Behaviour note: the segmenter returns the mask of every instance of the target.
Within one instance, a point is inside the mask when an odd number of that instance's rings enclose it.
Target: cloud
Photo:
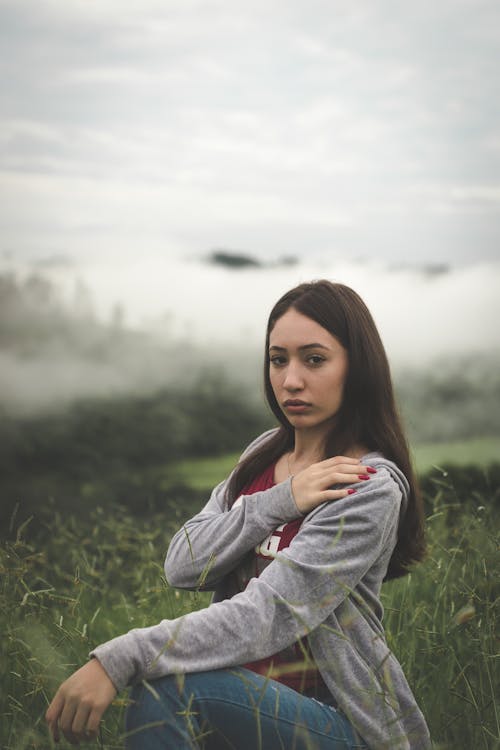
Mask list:
[[[116,253],[123,244],[142,241],[188,253],[210,244],[235,244],[271,254],[278,238],[281,251],[325,251],[330,245],[349,253],[370,252],[392,258],[417,251],[417,237],[421,237],[420,253],[449,260],[471,257],[469,238],[476,234],[475,252],[493,258],[500,239],[500,210],[495,194],[500,164],[496,130],[500,106],[495,90],[500,11],[490,0],[432,3],[428,0],[413,7],[362,0],[352,3],[321,0],[242,4],[224,1],[166,4],[160,0],[83,2],[6,0],[0,10],[0,24],[5,53],[0,67],[2,95],[0,177],[9,208],[0,218],[0,228],[13,251],[45,254],[70,241],[69,252],[84,254],[90,226],[97,245]],[[458,210],[462,215],[463,236],[457,236],[452,222]]]

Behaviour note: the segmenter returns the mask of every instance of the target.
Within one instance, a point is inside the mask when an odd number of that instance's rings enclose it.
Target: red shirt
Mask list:
[[[306,638],[302,638],[296,643],[269,657],[243,665],[247,668],[276,680],[302,693],[319,698],[328,696],[329,692],[315,664]],[[288,547],[300,528],[304,518],[297,519],[279,526],[255,548],[253,552],[246,558],[235,572],[240,590],[244,589],[252,577],[257,577],[272,561],[277,552]],[[274,473],[275,465],[274,463],[244,489],[242,494],[248,495],[274,487]]]

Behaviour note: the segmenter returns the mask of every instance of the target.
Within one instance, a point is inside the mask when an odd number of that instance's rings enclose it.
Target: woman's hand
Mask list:
[[[71,744],[77,744],[82,740],[96,739],[100,721],[104,712],[114,698],[117,692],[115,686],[98,660],[94,658],[77,671],[61,684],[46,713],[46,720],[53,737],[56,742],[60,740],[60,730]]]
[[[368,480],[371,474],[377,473],[374,468],[359,463],[358,459],[341,456],[337,456],[312,464],[292,477],[292,491],[297,507],[302,514],[306,514],[324,502],[340,499],[355,492],[353,488],[330,490],[331,485],[344,484],[352,484]]]

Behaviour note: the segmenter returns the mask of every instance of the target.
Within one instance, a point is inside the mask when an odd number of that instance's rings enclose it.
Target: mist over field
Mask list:
[[[285,291],[299,282],[323,277],[347,283],[360,293],[373,313],[385,343],[402,400],[414,405],[415,421],[429,438],[439,437],[439,431],[428,426],[439,420],[445,435],[464,434],[500,434],[500,357],[496,322],[500,317],[500,264],[486,263],[456,268],[441,266],[395,266],[369,261],[348,262],[330,259],[312,261],[272,260],[246,256],[249,265],[237,268],[215,262],[205,253],[188,261],[145,258],[120,264],[107,260],[79,266],[61,258],[24,266],[3,260],[0,291],[0,403],[5,413],[25,416],[60,409],[81,398],[122,396],[152,393],[167,386],[230,383],[240,389],[242,398],[258,404],[261,399],[261,358],[266,318],[274,302]],[[441,408],[449,399],[449,413],[435,417],[436,391]]]

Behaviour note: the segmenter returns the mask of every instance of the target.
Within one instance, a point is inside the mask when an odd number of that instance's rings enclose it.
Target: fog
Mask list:
[[[377,322],[395,373],[446,369],[447,364],[464,360],[495,361],[499,353],[497,322],[500,317],[500,263],[486,263],[457,268],[405,266],[393,267],[372,261],[347,262],[330,258],[292,264],[266,264],[238,270],[212,264],[203,256],[189,260],[161,260],[147,257],[120,263],[113,259],[104,259],[83,265],[59,257],[33,267],[4,258],[1,268],[3,283],[1,291],[2,319],[0,346],[0,402],[7,412],[26,413],[60,407],[80,397],[148,392],[171,383],[190,383],[204,377],[229,379],[251,387],[258,398],[262,346],[266,319],[272,305],[282,293],[299,282],[324,277],[351,285],[365,299]],[[482,377],[480,365],[476,377]]]
[[[287,267],[279,266],[235,271],[196,262],[150,262],[138,261],[120,266],[102,264],[86,269],[85,279],[95,294],[100,316],[110,316],[110,304],[122,302],[132,325],[151,329],[201,344],[261,345],[268,312],[279,296],[298,282],[326,278],[348,284],[361,294],[374,315],[390,357],[395,364],[426,365],[437,356],[490,351],[499,347],[499,338],[494,322],[500,317],[500,264],[487,264],[447,270],[440,268],[391,268],[385,265],[361,260],[357,263],[327,260]]]

